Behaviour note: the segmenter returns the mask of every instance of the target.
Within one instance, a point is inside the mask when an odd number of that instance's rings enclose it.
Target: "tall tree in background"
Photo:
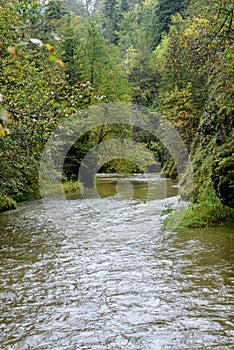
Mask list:
[[[103,96],[103,101],[124,101],[130,99],[130,94],[129,83],[128,83],[121,65],[118,48],[114,46],[108,45],[106,40],[101,35],[95,22],[91,17],[86,19],[74,16],[73,14],[65,17],[61,26],[63,34],[63,40],[61,40],[61,53],[63,60],[66,64],[65,68],[67,73],[68,81],[71,85],[79,81],[83,83],[89,81],[96,92],[98,96]]]
[[[180,13],[172,17],[172,22],[168,35],[164,35],[160,45],[155,49],[155,64],[161,76],[159,92],[159,96],[161,112],[165,114],[173,123],[177,127],[188,147],[190,147],[197,129],[208,95],[208,73],[206,64],[207,56],[206,44],[208,39],[207,28],[207,23],[206,19],[194,18],[191,20],[183,20]]]
[[[120,13],[117,0],[104,0],[103,4],[102,15],[103,27],[103,31],[104,37],[108,39],[110,43],[117,44],[118,42],[118,35],[117,33],[119,29],[120,17]]]
[[[74,13],[76,15],[86,17],[88,15],[87,10],[84,3],[80,0],[65,0],[64,3],[64,7],[70,12]]]
[[[171,21],[171,16],[177,13],[181,13],[185,9],[189,2],[189,0],[175,0],[173,1],[169,0],[158,0],[158,3],[155,10],[156,12],[156,16],[157,28],[155,40],[158,45],[162,37],[163,33],[168,33]]]

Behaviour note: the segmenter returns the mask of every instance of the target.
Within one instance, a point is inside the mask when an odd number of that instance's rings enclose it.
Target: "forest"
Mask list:
[[[233,0],[95,0],[8,0],[0,0],[0,160],[0,211],[15,208],[17,202],[41,198],[38,179],[41,155],[52,132],[66,119],[77,115],[90,106],[115,102],[133,103],[165,116],[179,133],[190,154],[193,169],[187,168],[184,178],[193,171],[193,183],[184,184],[183,197],[188,198],[195,204],[188,208],[183,225],[190,227],[213,225],[234,221],[234,30],[233,22],[234,10]],[[165,177],[177,178],[176,165],[171,155],[152,134],[138,133],[114,125],[103,130],[94,130],[81,136],[71,147],[64,164],[64,182],[75,183],[79,166],[87,151],[103,138],[124,137],[129,134],[155,154],[162,167]],[[113,160],[104,166],[103,171],[110,172],[121,171],[130,173],[147,171],[128,161]]]

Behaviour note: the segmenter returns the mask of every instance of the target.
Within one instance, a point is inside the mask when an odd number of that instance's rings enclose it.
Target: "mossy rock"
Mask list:
[[[4,195],[0,195],[0,212],[2,212],[10,210],[16,209],[17,205],[15,201],[11,198]]]

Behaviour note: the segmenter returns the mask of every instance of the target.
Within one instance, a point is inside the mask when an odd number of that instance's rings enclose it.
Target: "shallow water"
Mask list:
[[[36,349],[40,350],[57,349],[101,349],[133,349],[140,350],[151,349],[155,350],[168,349],[233,349],[234,330],[233,325],[233,240],[229,239],[234,228],[220,228],[182,232],[168,232],[163,229],[164,208],[179,206],[176,184],[168,180],[164,180],[156,175],[120,179],[113,176],[100,176],[97,184],[98,194],[103,198],[71,200],[66,201],[65,206],[54,202],[54,217],[42,201],[21,204],[17,210],[0,214],[0,293],[1,301],[0,324],[0,349]]]

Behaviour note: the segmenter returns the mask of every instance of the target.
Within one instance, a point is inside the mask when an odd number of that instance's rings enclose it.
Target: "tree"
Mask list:
[[[64,17],[64,22],[62,25],[62,29],[67,28],[63,40],[60,47],[63,61],[66,63],[66,68],[69,83],[72,84],[77,81],[84,82],[89,81],[97,94],[97,98],[99,98],[103,101],[125,101],[130,99],[130,90],[129,85],[124,75],[124,72],[121,65],[118,48],[107,44],[106,40],[102,37],[95,22],[91,17],[87,19],[81,19],[74,16]]]
[[[102,13],[103,29],[103,34],[106,39],[108,39],[109,42],[113,44],[117,44],[118,42],[118,34],[119,26],[121,15],[122,15],[118,6],[118,1],[116,0],[104,0],[103,5]]]
[[[207,51],[206,47],[208,38],[207,25],[206,19],[195,18],[186,20],[183,20],[181,16],[178,14],[172,18],[172,23],[169,33],[163,37],[162,41],[155,51],[155,64],[161,76],[159,94],[160,108],[162,113],[164,113],[181,132],[185,142],[190,147],[199,124],[200,118],[204,110],[206,101],[208,97],[208,68],[207,64],[208,56],[212,53]]]
[[[156,74],[157,74],[153,68],[152,52],[148,43],[145,37],[145,31],[139,28],[135,33],[135,42],[133,47],[133,45],[129,47],[125,55],[124,63],[126,71],[129,80],[133,86],[133,100],[134,102],[148,107],[152,105],[156,93],[157,95],[158,86]]]
[[[82,1],[76,0],[66,0],[64,3],[64,7],[70,12],[74,13],[75,15],[84,17],[88,16],[87,9]]]
[[[55,20],[48,17],[46,11],[42,11],[39,4],[26,1],[5,4],[0,10],[0,24],[2,31],[0,50],[1,59],[0,64],[2,73],[0,77],[2,103],[4,108],[1,109],[1,118],[5,118],[1,125],[1,136],[6,136],[5,127],[3,123],[8,122],[10,133],[7,137],[0,137],[1,158],[0,175],[0,193],[20,199],[32,198],[38,194],[38,173],[40,156],[44,146],[51,133],[61,120],[73,114],[79,109],[87,107],[91,103],[97,102],[96,94],[90,84],[76,82],[72,87],[67,84],[66,73],[63,62],[56,57],[56,47],[48,43],[49,35],[48,31],[43,37],[43,32],[39,34],[38,27],[41,22],[53,21],[53,28],[56,29]],[[58,43],[51,32],[51,41]]]
[[[168,33],[171,21],[171,16],[176,14],[177,13],[181,13],[185,8],[189,1],[179,0],[172,1],[168,0],[158,0],[158,4],[155,10],[156,12],[157,31],[156,36],[156,45],[157,43],[158,45],[161,40],[163,33],[167,34]]]

